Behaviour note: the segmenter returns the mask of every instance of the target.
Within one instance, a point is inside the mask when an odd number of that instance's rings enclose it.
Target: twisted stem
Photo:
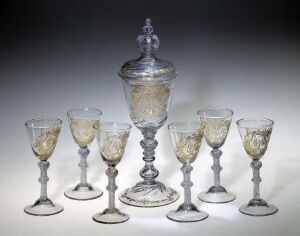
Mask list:
[[[221,186],[220,183],[220,173],[222,169],[221,165],[220,164],[220,156],[222,155],[222,151],[218,149],[214,149],[211,151],[211,155],[213,158],[213,166],[211,167],[214,173],[214,187],[218,187],[217,188]]]
[[[251,166],[253,170],[253,175],[252,182],[254,183],[253,196],[254,199],[259,200],[260,198],[260,192],[259,185],[262,180],[260,176],[260,172],[259,172],[262,165],[261,161],[257,160],[253,160],[251,163]]]
[[[181,168],[181,172],[182,170],[184,180],[183,181],[181,184],[181,185],[184,189],[184,203],[183,205],[187,208],[191,207],[191,187],[193,184],[190,180],[190,174],[193,169],[193,167],[189,164],[185,163]]]
[[[80,148],[78,152],[81,158],[79,165],[80,169],[81,167],[80,185],[82,186],[86,186],[87,184],[87,169],[88,165],[87,160],[87,156],[88,156],[90,152],[88,148]]]
[[[38,162],[38,165],[40,169],[40,176],[38,180],[41,184],[41,192],[40,199],[44,199],[43,200],[47,199],[47,183],[49,180],[48,176],[47,175],[47,169],[48,169],[50,165],[48,161],[43,161],[45,160]]]
[[[109,166],[107,170],[106,169],[106,174],[108,178],[108,184],[106,188],[109,192],[109,200],[108,205],[109,203],[108,209],[109,211],[113,211],[115,208],[115,192],[117,189],[118,188],[115,182],[115,179],[118,174],[118,170],[114,167],[113,166]]]
[[[140,176],[144,179],[144,183],[150,185],[155,183],[155,178],[159,175],[159,171],[153,166],[153,162],[155,159],[155,149],[158,144],[157,140],[155,140],[155,135],[157,131],[148,129],[142,131],[143,136],[144,134],[144,138],[140,143],[140,144],[144,150],[143,155],[143,160],[145,161],[145,165],[140,172]]]

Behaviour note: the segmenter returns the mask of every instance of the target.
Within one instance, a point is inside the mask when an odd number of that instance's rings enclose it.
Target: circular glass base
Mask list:
[[[201,221],[207,218],[208,218],[209,214],[204,211],[199,211],[195,205],[193,204],[190,205],[192,206],[187,207],[183,204],[179,206],[177,210],[173,210],[167,213],[166,217],[171,220],[178,222],[194,222]]]
[[[88,200],[95,199],[101,196],[103,193],[100,189],[92,186],[93,185],[87,184],[85,187],[79,184],[74,187],[68,188],[64,193],[65,196],[71,199],[76,200]]]
[[[150,185],[142,182],[137,183],[134,187],[124,190],[119,196],[120,201],[124,203],[132,206],[141,207],[157,207],[170,204],[176,201],[179,197],[179,193],[173,189],[169,187],[165,187],[163,183],[157,181]]]
[[[226,192],[201,192],[198,197],[200,200],[209,203],[225,203],[230,202],[236,199],[236,196],[234,194]]]
[[[105,209],[103,213],[97,213],[92,217],[96,222],[108,224],[112,224],[121,223],[126,221],[130,218],[128,214],[123,213],[116,209],[112,212],[111,213],[109,209]]]
[[[271,204],[268,204],[264,206],[252,206],[248,204],[243,204],[239,209],[241,213],[252,216],[265,216],[275,214],[277,211],[278,213],[278,208],[275,206]]]
[[[32,215],[39,216],[47,216],[56,214],[62,212],[64,208],[60,205],[59,204],[55,204],[49,199],[39,199],[32,205],[26,206],[24,209],[25,213]]]

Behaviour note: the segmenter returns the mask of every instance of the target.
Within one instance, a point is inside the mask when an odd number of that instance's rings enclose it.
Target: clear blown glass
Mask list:
[[[251,167],[253,170],[253,176],[252,180],[254,185],[253,193],[253,197],[248,203],[241,206],[240,208],[240,212],[247,215],[256,216],[264,216],[273,214],[277,212],[278,208],[275,206],[266,202],[266,201],[260,198],[260,194],[259,185],[262,180],[260,176],[260,168],[263,166],[260,160],[265,153],[267,149],[272,131],[274,122],[268,119],[242,119],[237,121],[238,127],[245,151],[252,158]]]
[[[38,180],[41,184],[41,194],[39,199],[35,203],[24,208],[24,211],[29,214],[39,216],[44,216],[56,214],[64,210],[61,205],[54,203],[48,198],[47,193],[47,183],[49,179],[47,175],[47,170],[50,165],[48,161],[55,149],[59,134],[61,129],[62,123],[61,119],[51,118],[46,118],[44,119],[33,119],[25,122],[25,125],[31,146],[34,153],[36,157],[40,160],[38,166],[40,169],[40,177]]]
[[[199,123],[195,122],[176,122],[178,123],[173,123],[168,126],[169,131],[174,149],[178,160],[183,164],[181,168],[183,175],[184,180],[181,184],[184,189],[184,202],[175,210],[170,211],[166,215],[168,219],[179,222],[193,222],[200,221],[205,219],[209,216],[206,212],[198,210],[198,209],[191,201],[191,187],[193,184],[190,179],[190,174],[193,169],[191,165],[197,157],[203,136],[203,132],[201,128]]]
[[[214,173],[214,184],[208,191],[199,193],[199,199],[205,202],[212,203],[224,203],[232,201],[236,198],[234,194],[227,192],[225,188],[221,186],[220,179],[220,173],[222,169],[220,162],[220,158],[222,154],[221,148],[225,142],[230,127],[233,114],[233,111],[228,109],[222,108],[203,108],[205,109],[200,109],[197,113],[200,119],[201,126],[203,126],[205,139],[208,145],[213,149],[210,153],[213,158],[213,166],[211,167]]]
[[[143,34],[137,37],[137,43],[141,53],[141,57],[137,59],[128,61],[124,64],[118,74],[122,79],[123,87],[127,104],[129,109],[131,118],[136,127],[140,129],[144,137],[140,143],[143,149],[145,165],[140,172],[140,176],[144,179],[134,186],[123,191],[119,197],[122,202],[130,205],[142,207],[151,207],[160,206],[172,203],[178,199],[179,195],[176,191],[169,187],[166,187],[163,183],[156,180],[160,172],[154,167],[153,163],[155,159],[155,149],[158,144],[155,136],[159,128],[163,126],[167,119],[170,104],[172,96],[174,79],[176,75],[176,71],[174,65],[168,61],[156,58],[155,54],[159,46],[159,38],[153,33],[153,29],[150,19],[146,19],[145,25],[143,28]]]
[[[80,160],[79,166],[81,170],[80,183],[73,187],[67,189],[64,194],[67,197],[74,200],[87,200],[94,199],[99,197],[104,193],[98,188],[93,186],[87,182],[87,166],[88,168],[87,158],[90,152],[91,151],[87,147],[91,144],[95,137],[95,128],[100,127],[100,116],[102,115],[102,111],[95,108],[77,108],[69,110],[67,113],[70,127],[73,138],[76,143],[80,148],[78,152],[81,159]]]
[[[117,186],[115,180],[116,176],[118,175],[118,171],[115,166],[120,162],[123,156],[127,143],[128,138],[131,130],[131,125],[125,123],[115,122],[106,122],[102,123],[99,129],[97,129],[97,137],[100,154],[104,162],[108,165],[108,169],[106,170],[106,174],[108,178],[108,184],[106,188],[109,193],[109,197],[108,208],[101,213],[96,213],[92,218],[97,222],[110,224],[126,222],[130,217],[116,208],[115,203],[115,191],[117,190]]]

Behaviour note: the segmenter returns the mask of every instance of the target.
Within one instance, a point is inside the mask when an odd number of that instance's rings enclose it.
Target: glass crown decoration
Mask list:
[[[140,176],[144,179],[134,186],[121,193],[119,197],[122,202],[130,205],[142,207],[151,207],[160,206],[172,203],[178,199],[179,195],[176,191],[155,180],[158,176],[159,172],[153,165],[155,150],[158,143],[155,139],[155,135],[158,129],[163,126],[166,122],[173,89],[173,83],[177,73],[173,64],[165,60],[158,59],[155,54],[159,46],[159,40],[157,36],[153,34],[153,29],[150,19],[146,19],[145,25],[143,28],[143,34],[137,37],[137,42],[141,55],[138,59],[128,61],[120,68],[119,75],[122,79],[125,96],[131,118],[137,128],[141,130],[144,138],[140,143],[143,149],[145,165],[140,172]]]

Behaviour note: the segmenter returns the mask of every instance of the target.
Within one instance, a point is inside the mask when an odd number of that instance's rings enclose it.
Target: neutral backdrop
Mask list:
[[[257,1],[238,3],[241,1],[200,1],[196,5],[192,1],[140,2],[133,1],[104,3],[93,1],[86,3],[80,1],[61,3],[57,1],[45,1],[38,3],[33,1],[26,4],[2,3],[5,8],[3,33],[1,37],[0,90],[0,143],[1,147],[0,184],[0,235],[142,235],[275,235],[299,236],[300,192],[299,170],[300,136],[299,108],[300,94],[300,57],[299,36],[292,2],[274,1],[261,3]],[[135,39],[140,32],[146,17],[152,17],[155,32],[162,42],[157,56],[173,61],[179,73],[177,78],[167,123],[178,121],[197,121],[196,110],[205,106],[229,107],[235,112],[228,137],[223,147],[221,183],[238,197],[235,201],[224,204],[206,204],[197,199],[197,194],[212,185],[213,175],[211,170],[212,160],[209,154],[210,149],[204,141],[198,158],[193,165],[192,180],[194,184],[192,189],[193,201],[199,208],[209,213],[209,218],[202,222],[183,224],[173,222],[164,217],[168,211],[174,209],[183,201],[182,178],[179,164],[173,152],[166,125],[158,131],[155,166],[160,170],[159,180],[179,191],[182,195],[178,201],[168,206],[146,209],[127,206],[116,199],[116,206],[131,216],[128,222],[116,225],[105,225],[94,222],[91,217],[95,213],[103,210],[107,206],[108,196],[106,189],[105,165],[100,158],[95,142],[90,147],[91,153],[89,157],[88,181],[104,191],[103,197],[89,201],[73,201],[63,196],[65,189],[76,184],[80,176],[78,149],[71,136],[66,115],[67,110],[74,107],[91,106],[103,109],[103,121],[121,121],[131,123],[120,80],[116,73],[126,60],[138,57]],[[37,217],[24,214],[23,207],[37,200],[40,190],[38,162],[31,150],[24,125],[27,119],[47,116],[62,118],[64,125],[56,149],[50,160],[48,194],[52,200],[64,206],[64,211],[57,215],[46,217]],[[243,149],[235,121],[244,117],[266,117],[274,120],[275,124],[268,149],[263,159],[261,191],[261,197],[280,208],[277,214],[265,217],[251,217],[239,213],[239,206],[249,201],[252,195],[250,159]],[[139,142],[142,138],[141,133],[133,126],[123,160],[118,166],[117,193],[140,180],[139,171],[143,167],[142,152]]]

